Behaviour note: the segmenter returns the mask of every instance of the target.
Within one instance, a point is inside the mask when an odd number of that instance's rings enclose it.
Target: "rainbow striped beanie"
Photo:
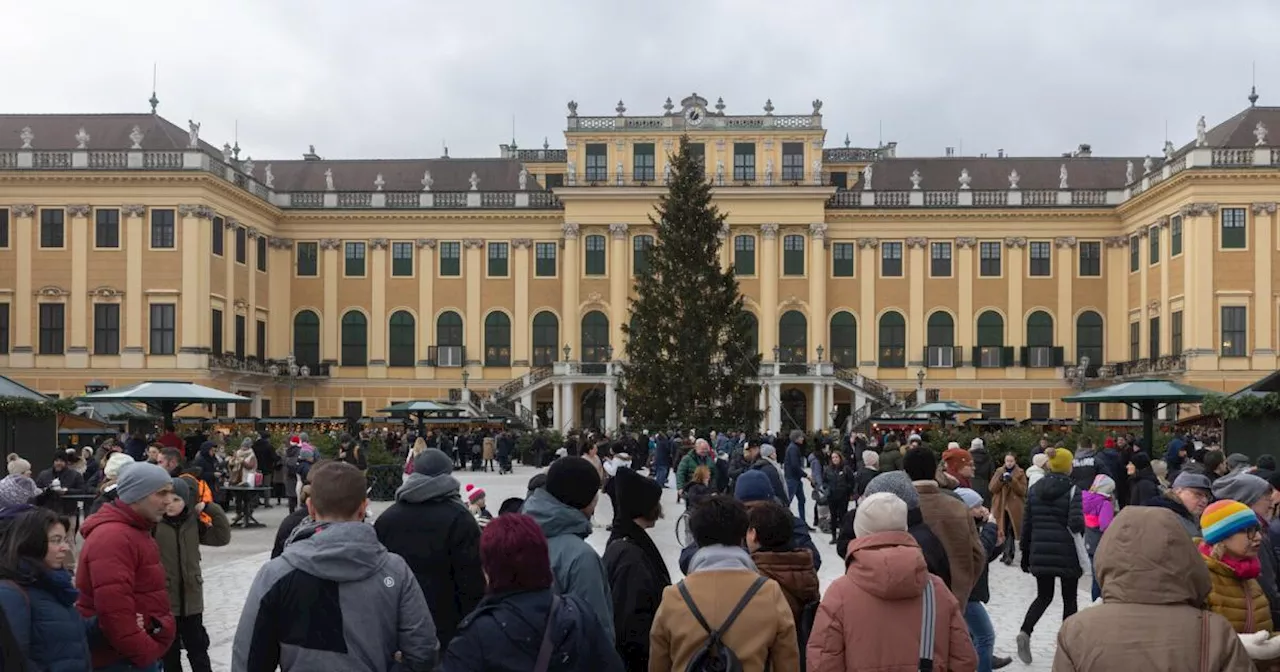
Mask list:
[[[1224,541],[1236,533],[1260,526],[1256,515],[1250,508],[1235,500],[1219,500],[1205,508],[1200,519],[1204,542],[1211,545]]]

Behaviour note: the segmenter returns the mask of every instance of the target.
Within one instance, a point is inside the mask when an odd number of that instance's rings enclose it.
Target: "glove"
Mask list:
[[[1280,638],[1273,638],[1269,632],[1264,630],[1251,633],[1238,635],[1242,643],[1246,649],[1251,659],[1256,660],[1269,660],[1280,658]]]

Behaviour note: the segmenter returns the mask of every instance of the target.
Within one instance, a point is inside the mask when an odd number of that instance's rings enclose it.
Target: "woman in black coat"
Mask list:
[[[1050,468],[1061,467],[1041,478],[1028,492],[1021,538],[1021,569],[1036,578],[1037,596],[1029,606],[1017,639],[1019,658],[1030,665],[1030,636],[1036,624],[1053,599],[1055,578],[1062,583],[1064,620],[1077,611],[1077,584],[1083,572],[1077,555],[1076,536],[1084,533],[1081,494],[1067,474],[1071,467],[1071,454],[1063,449],[1054,449],[1053,453],[1064,452],[1066,457],[1050,455]]]
[[[832,451],[829,462],[824,469],[823,483],[827,493],[827,502],[830,512],[830,528],[833,543],[836,541],[840,524],[846,516],[849,501],[853,493],[855,476],[850,464],[846,462],[843,454],[839,451]]]
[[[621,467],[612,481],[615,485],[620,509],[614,520],[610,538],[603,556],[603,562],[609,582],[612,601],[616,648],[627,671],[646,672],[649,667],[649,634],[665,588],[671,585],[670,575],[661,553],[646,531],[661,517],[661,486],[626,467]]]
[[[1135,453],[1126,468],[1129,475],[1129,496],[1128,505],[1143,505],[1149,501],[1156,498],[1160,495],[1160,489],[1159,482],[1151,466],[1150,458],[1144,453]]]

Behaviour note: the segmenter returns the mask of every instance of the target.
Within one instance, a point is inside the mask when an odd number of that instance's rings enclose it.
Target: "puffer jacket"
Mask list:
[[[27,663],[27,670],[45,672],[83,672],[93,667],[87,639],[98,637],[97,618],[83,619],[74,606],[77,595],[70,574],[64,570],[53,571],[37,570],[32,580],[19,583],[7,580],[0,582],[0,605]]]
[[[548,589],[486,596],[458,626],[458,630],[443,659],[442,672],[526,672],[534,668],[545,630],[549,627],[553,653],[547,672],[575,672],[588,669],[603,672],[621,672],[623,666],[618,654],[586,604],[576,597],[563,594],[553,622],[548,624],[553,592]]]
[[[1095,569],[1105,603],[1081,611],[1063,622],[1057,636],[1057,649],[1052,668],[1054,672],[1110,672],[1116,670],[1159,670],[1165,672],[1200,672],[1202,654],[1207,660],[1207,669],[1224,672],[1249,672],[1255,668],[1227,619],[1201,608],[1212,587],[1208,570],[1194,544],[1183,530],[1175,514],[1153,507],[1127,507],[1116,517],[1095,554]],[[1208,651],[1201,651],[1202,631],[1207,633]]]
[[[1237,633],[1246,634],[1261,630],[1272,631],[1272,623],[1269,604],[1257,578],[1243,579],[1239,578],[1234,570],[1226,564],[1206,553],[1209,547],[1202,544],[1200,548],[1209,572],[1211,587],[1207,600],[1207,605],[1210,610],[1226,618]]]
[[[137,667],[146,667],[159,660],[169,648],[175,638],[175,623],[166,586],[166,578],[158,547],[151,535],[153,525],[118,499],[85,520],[81,528],[85,541],[81,549],[75,579],[79,595],[76,606],[84,617],[97,617],[103,635],[101,644],[93,649],[94,668],[99,668],[126,661]],[[155,634],[141,630],[137,626],[138,614],[159,631]]]
[[[757,551],[750,555],[760,574],[777,582],[786,598],[796,623],[800,623],[800,615],[805,605],[820,600],[819,582],[817,571],[814,567],[812,556],[806,549],[793,550]]]
[[[902,469],[902,461],[904,453],[897,442],[889,442],[884,445],[880,454],[879,471],[883,473]]]
[[[933,582],[936,615],[932,670],[939,671],[966,672],[977,669],[977,657],[963,617],[963,608],[939,578],[928,573],[920,549],[907,532],[881,532],[851,542],[846,573],[831,584],[820,605],[807,646],[808,672],[906,671],[919,669],[919,647],[925,581]]]
[[[1071,477],[1051,472],[1031,488],[1028,494],[1020,545],[1023,569],[1036,576],[1073,577],[1078,578],[1084,573],[1079,563],[1073,534],[1084,534],[1084,526],[1080,490],[1074,489]]]

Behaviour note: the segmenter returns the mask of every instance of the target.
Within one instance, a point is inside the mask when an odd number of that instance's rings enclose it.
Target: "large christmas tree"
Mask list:
[[[721,268],[720,253],[725,217],[712,202],[711,186],[706,178],[702,157],[689,154],[687,137],[681,140],[679,153],[673,156],[669,192],[661,197],[650,220],[657,230],[656,241],[648,254],[649,272],[637,275],[637,296],[631,302],[632,321],[623,327],[627,335],[625,373],[620,391],[629,422],[637,426],[668,429],[750,430],[758,426],[757,393],[749,381],[757,373],[760,357],[754,347],[753,321],[745,306],[733,271]]]

